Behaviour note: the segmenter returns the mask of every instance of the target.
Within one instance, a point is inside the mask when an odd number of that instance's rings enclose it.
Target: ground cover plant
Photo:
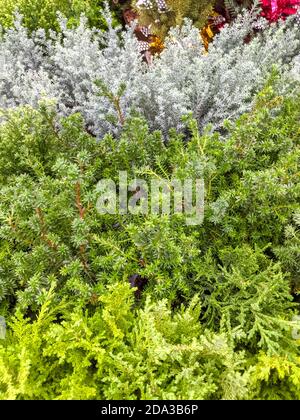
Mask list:
[[[59,30],[58,13],[63,14],[67,19],[68,25],[72,26],[78,24],[81,14],[85,14],[91,26],[105,27],[101,12],[104,2],[101,0],[35,0],[28,1],[22,0],[1,0],[0,5],[0,24],[5,29],[12,27],[14,23],[16,13],[20,13],[22,15],[24,25],[31,31],[41,28],[43,28],[48,31],[51,30]]]
[[[79,111],[84,117],[87,129],[100,138],[108,132],[116,132],[122,127],[122,120],[111,97],[116,98],[121,88],[122,94],[119,99],[120,111],[126,117],[132,109],[140,112],[147,120],[152,129],[161,129],[166,135],[170,128],[182,128],[181,117],[191,111],[202,129],[208,123],[218,130],[225,119],[234,119],[251,108],[254,97],[263,86],[273,65],[277,65],[278,71],[292,80],[281,83],[282,90],[289,90],[297,75],[300,46],[300,32],[296,16],[270,25],[256,14],[247,12],[222,30],[210,46],[208,55],[204,53],[199,31],[188,24],[171,32],[165,49],[149,68],[142,60],[132,28],[121,32],[111,27],[107,33],[97,34],[83,22],[76,29],[66,29],[49,41],[41,30],[34,36],[30,36],[22,25],[16,22],[17,28],[7,31],[0,43],[1,58],[3,63],[0,79],[0,106],[10,107],[26,104],[36,106],[39,99],[46,97],[56,100],[60,115],[66,116]],[[249,42],[243,42],[250,33],[254,38]],[[257,35],[257,25],[266,26]]]
[[[121,30],[116,29],[106,8],[106,32],[93,30],[85,19],[73,27],[61,26],[56,35],[32,28],[17,19],[13,28],[6,28],[0,40],[0,359],[0,399],[107,399],[300,400],[299,310],[300,216],[300,147],[299,22],[297,14],[270,24],[254,11],[247,11],[222,28],[206,51],[198,29],[189,22],[171,30],[163,52],[149,65],[143,61],[133,27]],[[106,179],[115,182],[117,194],[121,192],[120,173],[126,171],[129,184],[141,179],[150,186],[152,179],[163,181],[167,188],[161,192],[161,202],[172,190],[172,180],[204,180],[204,221],[188,225],[185,213],[143,214],[144,199],[138,201],[134,212],[111,211],[115,195],[109,191],[104,200],[107,212],[100,212],[101,182]],[[139,191],[132,186],[128,199]]]

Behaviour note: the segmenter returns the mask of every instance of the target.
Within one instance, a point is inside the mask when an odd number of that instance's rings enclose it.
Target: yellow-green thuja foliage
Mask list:
[[[0,24],[5,28],[12,27],[15,19],[15,12],[18,11],[23,17],[23,24],[31,31],[39,28],[59,30],[59,26],[57,18],[57,13],[60,12],[67,18],[70,25],[77,24],[79,21],[81,13],[84,13],[92,26],[101,27],[104,25],[104,21],[101,12],[102,7],[104,3],[103,0],[29,0],[0,0]]]
[[[92,310],[77,307],[71,312],[68,303],[57,300],[54,280],[49,291],[44,291],[44,301],[34,320],[24,317],[19,310],[11,319],[6,338],[0,341],[0,399],[20,400],[37,399],[98,399],[102,400],[171,399],[226,399],[230,400],[245,399],[300,399],[300,358],[292,355],[268,354],[262,352],[252,355],[235,347],[228,334],[212,332],[199,322],[201,311],[199,296],[195,296],[188,305],[172,310],[167,300],[154,302],[148,297],[143,307],[138,307],[134,302],[134,291],[127,283],[117,283],[106,288]]]
[[[78,308],[69,314],[62,303],[57,306],[53,283],[35,320],[31,322],[18,313],[12,318],[6,340],[0,341],[0,399],[172,399],[237,399],[245,397],[247,393],[247,384],[250,379],[242,352],[235,352],[224,334],[216,334],[204,329],[199,322],[200,310],[199,297],[193,298],[187,307],[182,307],[173,313],[169,303],[165,300],[154,303],[148,298],[143,308],[134,308],[134,293],[128,284],[116,284],[107,288],[101,296],[93,314]],[[54,322],[60,315],[60,323]]]

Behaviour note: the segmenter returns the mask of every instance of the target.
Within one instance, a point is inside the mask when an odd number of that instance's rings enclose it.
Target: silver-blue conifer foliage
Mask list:
[[[187,21],[184,27],[172,29],[166,42],[166,47],[160,56],[155,58],[152,65],[146,65],[139,54],[133,28],[129,28],[125,31],[113,27],[108,10],[105,11],[109,29],[104,33],[88,27],[84,16],[78,28],[67,28],[65,20],[61,17],[61,34],[51,33],[48,38],[42,29],[30,35],[22,25],[22,18],[17,16],[14,27],[0,37],[0,107],[9,108],[24,104],[36,105],[42,97],[56,100],[59,113],[64,116],[78,111],[83,115],[88,129],[100,138],[107,132],[116,132],[120,127],[114,103],[107,96],[99,94],[95,81],[100,79],[112,96],[116,95],[124,83],[126,87],[118,103],[125,119],[133,109],[146,117],[152,129],[160,129],[166,132],[170,127],[182,128],[182,115],[192,112],[201,128],[210,123],[214,129],[219,129],[224,119],[234,119],[251,108],[256,93],[262,88],[269,73],[275,64],[286,81],[299,80],[300,68],[300,32],[299,21],[294,17],[271,25],[254,12],[246,12],[238,17],[232,24],[226,25],[216,37],[206,53],[197,29]],[[286,89],[290,88],[291,83],[285,83]]]

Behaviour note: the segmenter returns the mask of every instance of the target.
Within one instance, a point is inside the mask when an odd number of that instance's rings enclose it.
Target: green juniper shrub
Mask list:
[[[297,99],[285,98],[276,110],[264,105],[241,118],[234,127],[229,127],[230,133],[226,142],[220,141],[219,135],[207,133],[200,137],[193,120],[189,121],[192,139],[187,143],[182,141],[182,136],[171,131],[167,144],[159,132],[150,133],[146,123],[135,115],[126,121],[122,134],[118,139],[108,135],[99,143],[84,131],[81,116],[75,115],[59,121],[51,105],[41,104],[39,111],[26,107],[6,112],[0,130],[1,229],[2,270],[6,273],[1,284],[1,299],[11,295],[13,288],[25,306],[36,304],[38,283],[49,284],[48,275],[58,276],[58,285],[83,300],[107,283],[136,274],[149,279],[147,288],[157,297],[172,300],[190,298],[206,280],[202,277],[202,267],[211,255],[216,270],[210,277],[222,275],[218,265],[224,266],[224,254],[234,255],[232,250],[245,246],[253,256],[249,261],[248,276],[265,270],[277,260],[274,255],[275,248],[284,244],[286,227],[292,222],[294,213],[299,207],[298,165],[299,161],[299,107]],[[142,177],[149,181],[154,177],[166,179],[173,177],[178,179],[203,177],[206,185],[205,218],[201,226],[187,226],[182,215],[166,216],[100,215],[95,208],[98,196],[96,185],[102,178],[110,178],[117,182],[120,170],[128,170],[128,178]],[[235,265],[243,274],[245,264],[242,257],[232,256],[228,269]],[[250,262],[258,258],[252,270]],[[263,256],[257,257],[259,248]],[[284,276],[290,272],[286,266]]]
[[[184,141],[183,135],[171,130],[167,139],[159,132],[150,132],[146,122],[135,114],[126,119],[120,136],[107,135],[99,142],[85,131],[82,118],[78,113],[63,119],[58,118],[51,103],[41,103],[39,109],[21,107],[3,112],[0,128],[0,307],[3,314],[11,313],[8,332],[0,347],[1,391],[2,398],[112,398],[207,399],[234,398],[299,399],[299,350],[291,332],[299,326],[293,319],[298,307],[292,300],[291,291],[297,289],[299,252],[298,220],[300,196],[299,169],[300,157],[299,138],[300,100],[296,91],[294,97],[280,97],[269,84],[258,98],[253,111],[243,116],[233,125],[228,123],[226,139],[208,129],[200,136],[196,122],[189,116],[185,121],[190,133],[190,141]],[[205,215],[202,225],[188,226],[184,215],[100,214],[97,210],[98,182],[108,177],[118,183],[119,171],[128,171],[128,180],[142,178],[149,182],[154,178],[168,181],[203,178],[205,183]]]
[[[292,284],[294,285],[294,292],[298,294],[299,293],[300,279],[300,215],[299,211],[295,212],[292,223],[285,227],[285,242],[274,249],[274,253],[280,260],[285,270],[288,271],[291,275]]]

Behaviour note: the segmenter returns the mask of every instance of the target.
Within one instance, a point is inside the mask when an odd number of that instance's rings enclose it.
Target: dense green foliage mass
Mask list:
[[[41,102],[39,109],[24,107],[3,111],[0,131],[0,307],[9,324],[7,338],[0,341],[0,398],[29,399],[33,398],[164,399],[300,399],[300,364],[298,343],[294,334],[299,325],[293,319],[298,309],[292,298],[299,288],[300,140],[300,96],[281,97],[271,81],[257,98],[253,111],[244,115],[234,124],[225,123],[226,134],[211,133],[209,128],[200,136],[195,119],[185,117],[186,135],[171,131],[167,139],[159,132],[150,132],[146,122],[135,114],[127,118],[119,137],[108,135],[99,142],[85,131],[81,115],[75,114],[61,120],[51,103]],[[104,177],[118,181],[120,170],[127,171],[129,179],[205,179],[205,220],[201,226],[187,226],[184,215],[157,216],[98,214],[96,205],[99,194],[95,185]]]
[[[194,299],[186,310],[182,310],[173,316],[165,300],[154,304],[148,299],[144,308],[136,311],[132,310],[133,296],[128,284],[115,284],[102,294],[94,314],[90,316],[79,309],[71,314],[60,324],[50,323],[55,319],[56,311],[62,311],[62,307],[54,308],[49,293],[37,319],[33,324],[28,322],[17,315],[12,324],[13,337],[7,339],[8,343],[6,349],[0,348],[0,389],[6,398],[35,398],[84,399],[88,398],[113,399],[159,398],[163,399],[239,397],[245,395],[248,373],[243,373],[245,362],[242,353],[235,353],[223,334],[215,334],[203,329],[198,321],[200,310],[198,299]]]
[[[101,12],[104,2],[103,0],[17,0],[0,0],[0,24],[5,28],[12,27],[14,23],[15,13],[17,10],[23,17],[23,24],[31,31],[41,28],[56,30],[60,29],[57,17],[58,12],[62,13],[67,19],[70,26],[79,23],[80,15],[84,13],[92,27],[93,26],[100,28],[104,26],[104,21]]]

